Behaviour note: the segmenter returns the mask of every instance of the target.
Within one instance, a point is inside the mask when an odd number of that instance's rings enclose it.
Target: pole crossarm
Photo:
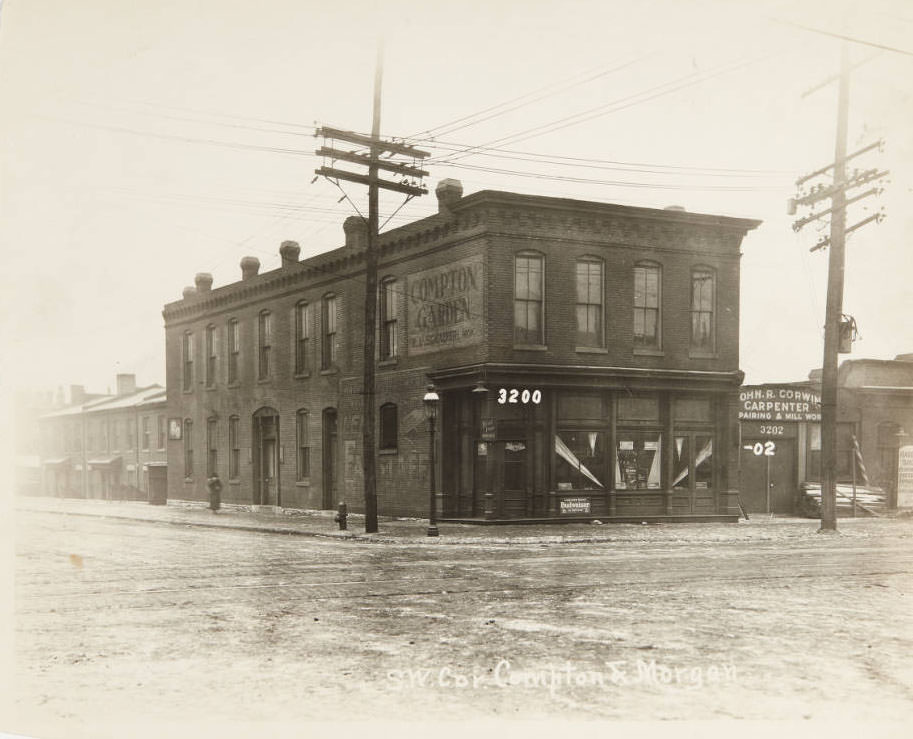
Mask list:
[[[350,172],[329,167],[320,167],[314,171],[318,175],[322,175],[331,178],[344,180],[370,186],[372,182],[380,188],[394,191],[414,196],[427,194],[428,190],[422,186],[416,186],[404,183],[398,183],[386,180],[377,179],[373,179],[368,175],[363,175]]]
[[[323,146],[315,154],[332,159],[345,161],[369,167],[372,163],[372,157],[368,154],[360,154],[353,152],[347,152]],[[378,160],[373,163],[379,168],[406,176],[418,178],[429,176],[429,172],[418,168],[390,161],[382,161]]]
[[[835,208],[831,207],[826,210],[817,213],[813,213],[803,218],[799,219],[792,224],[792,229],[796,232],[800,231],[807,224],[824,216],[835,212]],[[883,192],[883,188],[875,187],[853,198],[846,200],[844,206],[845,207],[866,197],[879,194]]]
[[[884,147],[884,139],[879,140],[861,149],[846,156],[843,160],[845,162],[876,148],[880,150]],[[835,166],[831,163],[822,168],[800,178],[795,182],[796,186],[800,186],[807,181],[813,178],[829,171]]]
[[[419,159],[428,158],[431,154],[408,145],[383,140],[370,136],[328,127],[321,127],[315,130],[315,137],[321,136],[362,145],[368,147],[372,147],[377,151],[387,151]]]
[[[888,170],[878,171],[876,167],[859,173],[852,179],[828,186],[822,186],[814,189],[806,195],[795,199],[796,205],[810,205],[824,199],[831,198],[839,192],[843,192],[848,189],[860,186],[885,177],[891,173]]]
[[[885,218],[884,213],[876,213],[859,222],[852,226],[848,227],[844,230],[844,234],[848,234],[873,221],[879,222]],[[827,247],[831,242],[830,237],[825,237],[814,246],[809,249],[810,253]]]

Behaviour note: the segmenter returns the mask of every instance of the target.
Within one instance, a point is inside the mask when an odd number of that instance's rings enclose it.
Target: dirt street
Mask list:
[[[108,727],[212,719],[221,722],[292,722],[308,720],[504,718],[898,720],[913,718],[913,520],[848,521],[837,535],[818,535],[816,521],[758,525],[619,527],[619,541],[595,544],[380,544],[24,512],[18,516],[15,607],[17,642],[15,715],[0,728],[40,736],[103,735]]]

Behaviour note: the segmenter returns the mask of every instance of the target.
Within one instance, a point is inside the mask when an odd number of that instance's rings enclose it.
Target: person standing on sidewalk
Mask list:
[[[222,484],[218,474],[214,472],[207,480],[207,485],[209,490],[210,502],[210,508],[215,513],[220,509]]]

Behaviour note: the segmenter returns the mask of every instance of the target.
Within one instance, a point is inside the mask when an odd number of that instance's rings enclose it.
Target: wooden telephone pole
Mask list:
[[[406,145],[380,139],[380,117],[383,68],[382,63],[382,47],[379,43],[376,63],[371,137],[327,127],[318,128],[314,135],[355,144],[369,149],[367,154],[341,150],[324,145],[315,152],[331,161],[331,166],[321,166],[315,172],[334,181],[343,180],[368,185],[367,242],[365,252],[365,271],[364,338],[363,366],[362,459],[364,490],[365,530],[369,534],[377,531],[375,411],[375,362],[379,220],[378,205],[380,188],[402,193],[410,198],[427,193],[427,189],[416,182],[429,173],[413,165],[415,161],[423,159],[431,154]],[[338,169],[335,165],[338,160],[368,167],[367,175]],[[404,176],[400,182],[381,180],[378,174],[381,169]],[[409,157],[414,160],[412,165],[379,156],[384,153]]]
[[[836,493],[837,461],[836,436],[838,401],[838,353],[851,351],[851,333],[855,326],[851,318],[843,315],[843,302],[846,235],[872,221],[880,221],[883,216],[880,212],[846,228],[846,209],[849,204],[881,192],[878,186],[848,200],[846,190],[886,177],[889,172],[875,169],[856,171],[848,179],[846,167],[847,161],[882,145],[880,141],[847,156],[850,66],[848,43],[844,40],[841,50],[834,163],[799,179],[797,186],[833,169],[833,178],[831,186],[819,185],[790,201],[789,213],[794,214],[797,205],[809,205],[829,197],[832,205],[828,210],[812,214],[795,222],[792,228],[797,231],[811,222],[830,213],[830,235],[811,248],[811,252],[830,245],[821,388],[821,531],[835,531],[837,527],[836,516]]]

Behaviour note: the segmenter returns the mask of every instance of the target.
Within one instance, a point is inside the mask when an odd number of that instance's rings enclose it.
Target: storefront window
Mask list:
[[[852,440],[855,427],[854,423],[836,423],[836,479],[842,481],[848,481],[852,478],[853,450]],[[821,481],[821,429],[820,424],[809,424],[808,429],[807,476],[808,481]]]
[[[696,433],[686,433],[675,436],[673,448],[673,489],[706,489],[712,487],[712,470],[713,440],[711,435]]]
[[[657,489],[661,488],[662,466],[662,435],[659,431],[643,430],[630,430],[621,428],[617,431],[616,488],[620,490],[629,489]]]
[[[559,430],[555,438],[556,470],[557,490],[597,490],[605,488],[606,470],[605,434],[601,431],[580,430]]]

